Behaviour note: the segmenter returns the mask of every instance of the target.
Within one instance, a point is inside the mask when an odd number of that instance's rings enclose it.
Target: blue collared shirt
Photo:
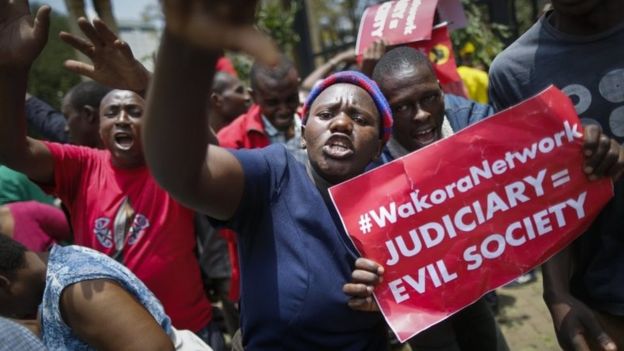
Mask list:
[[[31,332],[26,328],[16,323],[4,318],[0,317],[0,351],[13,351],[17,350],[24,351],[42,351],[46,349],[41,341]]]
[[[300,118],[296,115],[293,116],[294,128],[294,137],[290,139],[286,139],[286,133],[278,130],[272,124],[263,114],[262,116],[262,120],[265,132],[269,139],[271,144],[275,144],[279,143],[284,144],[289,153],[294,156],[296,160],[305,164],[307,161],[307,153],[302,147],[302,141],[301,130],[302,124]]]

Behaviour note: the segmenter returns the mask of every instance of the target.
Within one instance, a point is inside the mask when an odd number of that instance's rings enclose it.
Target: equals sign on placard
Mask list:
[[[551,176],[551,180],[555,188],[561,186],[570,181],[570,178],[569,171],[566,169],[563,170],[555,173]]]

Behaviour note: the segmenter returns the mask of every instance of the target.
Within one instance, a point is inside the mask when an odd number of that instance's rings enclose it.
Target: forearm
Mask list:
[[[26,135],[25,109],[24,107],[27,84],[28,71],[27,67],[22,69],[16,69],[0,70],[0,163],[8,166],[12,168],[19,168],[19,162],[23,159],[23,155],[26,151],[28,146]]]
[[[301,88],[309,91],[313,88],[317,81],[324,79],[335,68],[338,63],[333,60],[329,60],[328,62],[319,67],[307,76],[301,84]]]
[[[572,250],[571,246],[569,246],[560,252],[542,265],[543,281],[543,296],[547,305],[550,303],[555,301],[560,296],[569,294],[569,285],[572,269]]]
[[[200,51],[181,41],[165,31],[159,52],[157,64],[148,98],[145,124],[144,143],[146,160],[155,178],[173,195],[178,198],[184,198],[189,189],[187,184],[197,184],[206,158],[206,151],[208,143],[206,110],[207,96],[211,85],[216,61],[220,54],[219,52]]]

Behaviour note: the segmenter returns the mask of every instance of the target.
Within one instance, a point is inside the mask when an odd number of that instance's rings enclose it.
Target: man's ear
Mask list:
[[[213,92],[214,93],[211,93],[209,98],[210,100],[210,104],[216,107],[220,107],[222,104],[222,100],[221,96]]]
[[[257,92],[251,88],[250,89],[249,87],[248,92],[252,99],[255,104],[258,104],[258,101]]]
[[[11,284],[11,280],[8,277],[8,276],[3,273],[0,273],[0,291],[7,291],[9,288]]]
[[[83,118],[90,124],[99,123],[99,114],[97,109],[92,106],[88,105],[83,105],[85,106],[82,106],[80,111]]]
[[[374,156],[372,157],[371,162],[377,161],[380,157],[383,150],[385,144],[380,140],[378,140],[378,143],[376,152]]]

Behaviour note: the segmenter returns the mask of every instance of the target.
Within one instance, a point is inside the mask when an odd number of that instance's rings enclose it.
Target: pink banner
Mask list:
[[[582,127],[569,98],[554,87],[550,87],[535,97],[463,130],[456,134],[372,171],[331,188],[330,193],[346,229],[362,256],[372,259],[385,267],[384,281],[375,289],[375,297],[386,319],[400,341],[404,341],[474,302],[486,293],[509,282],[543,262],[572,242],[586,229],[613,195],[612,182],[606,178],[590,182],[582,171]]]
[[[363,13],[358,35],[356,47],[356,54],[361,55],[371,43],[380,38],[384,39],[389,46],[418,41],[430,38],[435,11],[438,0],[400,0],[396,1],[391,1],[369,7]]]

